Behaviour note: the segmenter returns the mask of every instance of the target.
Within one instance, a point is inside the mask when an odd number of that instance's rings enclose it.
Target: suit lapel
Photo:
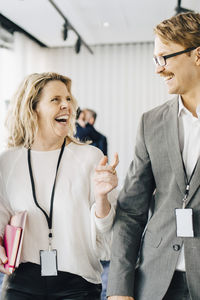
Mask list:
[[[167,142],[169,159],[170,161],[171,167],[175,175],[176,180],[180,190],[183,195],[185,194],[185,189],[186,185],[184,169],[183,168],[183,164],[180,149],[178,131],[178,98],[176,97],[172,102],[169,108],[164,117],[164,121],[165,133]]]
[[[196,169],[192,178],[190,185],[190,189],[187,201],[187,206],[189,202],[192,198],[197,189],[199,188],[200,184],[200,159],[199,157],[197,164]]]

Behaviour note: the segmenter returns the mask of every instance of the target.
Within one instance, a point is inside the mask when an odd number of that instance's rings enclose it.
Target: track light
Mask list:
[[[74,32],[77,36],[78,37],[77,41],[75,45],[75,50],[77,54],[80,52],[80,49],[83,44],[88,50],[92,55],[93,53],[92,49],[87,45],[87,44],[77,31],[65,16],[61,10],[59,8],[54,2],[53,0],[49,0],[49,1],[51,4],[61,16],[64,20],[65,22],[63,26],[63,39],[66,40],[68,36],[68,31],[70,30]]]
[[[68,23],[66,20],[63,26],[63,39],[64,41],[67,40],[68,34]]]
[[[181,13],[194,12],[192,10],[185,8],[181,6],[181,0],[178,0],[177,5],[176,9],[175,7],[176,15]]]
[[[76,43],[75,46],[75,52],[78,54],[80,51],[81,46],[82,42],[82,41],[79,35]]]

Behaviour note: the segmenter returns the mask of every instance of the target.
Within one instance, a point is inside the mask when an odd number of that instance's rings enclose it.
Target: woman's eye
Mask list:
[[[71,101],[71,97],[67,97],[67,101]]]
[[[59,100],[56,98],[54,98],[50,101],[53,102]]]

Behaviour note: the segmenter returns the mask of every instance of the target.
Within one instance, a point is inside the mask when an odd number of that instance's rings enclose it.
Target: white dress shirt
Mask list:
[[[100,219],[95,216],[95,208],[93,188],[93,180],[94,168],[96,167],[103,155],[101,151],[95,147],[87,145],[79,145],[72,142],[65,147],[58,172],[55,191],[53,213],[53,231],[52,248],[57,249],[58,263],[58,270],[73,273],[81,276],[87,280],[94,283],[100,283],[102,269],[99,259],[109,259],[110,246],[111,240],[111,229],[115,213],[115,191],[109,192],[109,200],[111,203],[111,209],[109,214],[104,218]],[[25,230],[22,253],[22,262],[29,262],[40,264],[39,251],[48,249],[48,226],[45,216],[35,204],[33,199],[27,159],[27,149],[23,148],[15,148],[6,151],[0,155],[0,236],[3,236],[4,229],[10,218],[11,214],[18,211],[27,210],[28,214],[27,225]],[[37,200],[41,207],[49,214],[51,193],[60,149],[51,151],[37,151],[31,150],[31,157],[32,167],[36,191]]]
[[[179,138],[180,148],[187,175],[188,180],[189,180],[193,170],[200,155],[200,111],[198,106],[197,109],[197,116],[199,117],[194,117],[192,114],[183,104],[181,97],[179,95],[179,110],[178,114],[179,134]],[[184,244],[181,250],[177,264],[176,269],[181,271],[185,271]]]

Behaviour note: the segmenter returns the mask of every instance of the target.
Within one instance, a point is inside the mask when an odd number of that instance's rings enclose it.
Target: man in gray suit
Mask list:
[[[155,40],[154,59],[156,66],[156,73],[163,77],[166,83],[170,94],[178,94],[175,98],[156,108],[146,113],[142,116],[137,136],[134,159],[129,168],[124,187],[119,196],[115,223],[109,279],[107,294],[109,300],[194,300],[200,299],[200,158],[200,21],[200,13],[185,13],[173,17],[160,23],[155,29]],[[152,208],[150,218],[148,211]]]

